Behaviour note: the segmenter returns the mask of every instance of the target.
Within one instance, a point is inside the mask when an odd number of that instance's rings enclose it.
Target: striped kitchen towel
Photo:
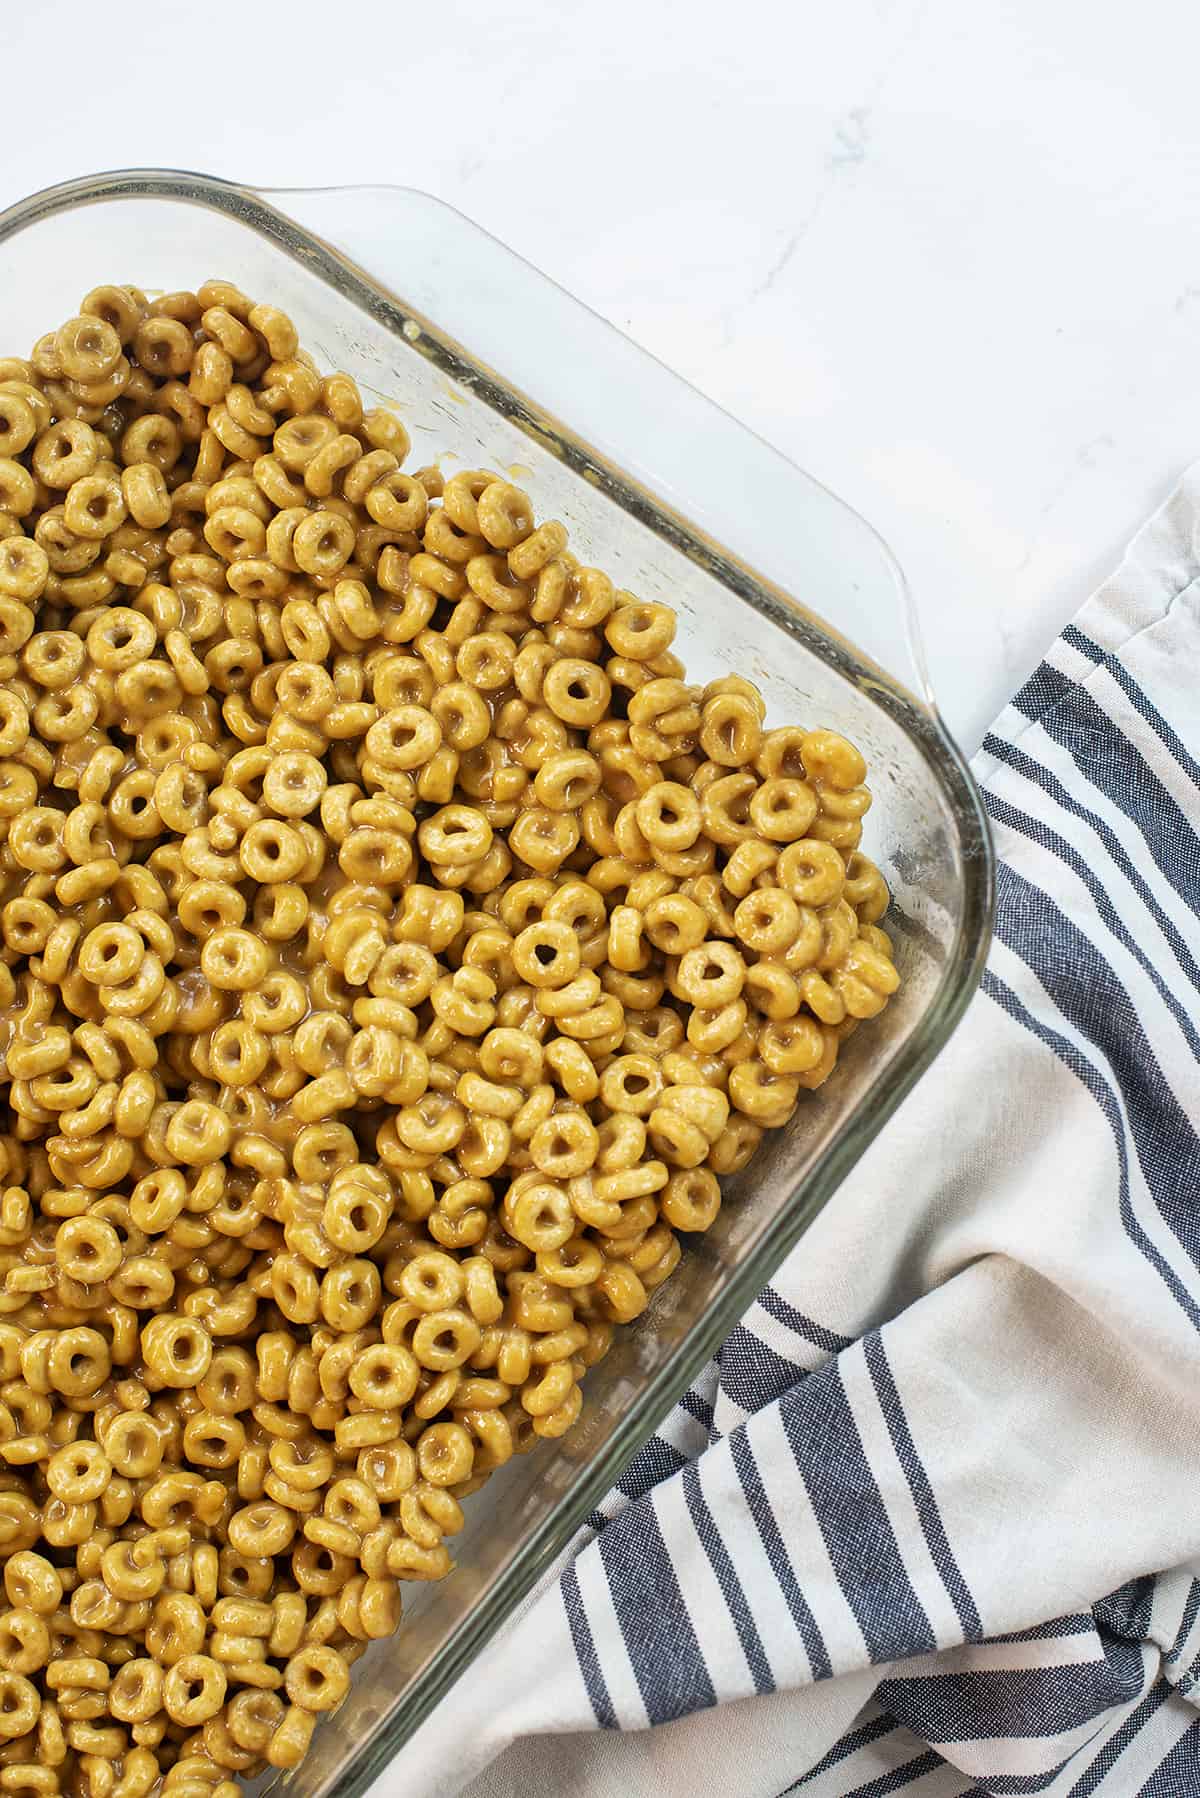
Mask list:
[[[1151,523],[997,723],[977,761],[1000,852],[996,938],[980,991],[957,1035],[775,1279],[623,1477],[567,1560],[480,1659],[379,1783],[389,1798],[448,1798],[470,1781],[471,1798],[777,1798],[957,1797],[967,1793],[1183,1798],[1200,1792],[1200,467]]]

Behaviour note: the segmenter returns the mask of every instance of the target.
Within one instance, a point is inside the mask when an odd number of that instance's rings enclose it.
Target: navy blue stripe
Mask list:
[[[757,1302],[772,1317],[815,1346],[835,1354],[852,1345],[855,1338],[843,1336],[827,1328],[797,1310],[773,1288],[769,1286],[760,1294]]]
[[[1200,1652],[1193,1659],[1187,1669],[1176,1682],[1176,1688],[1182,1696],[1191,1698],[1195,1687],[1200,1677]]]
[[[940,1745],[997,1737],[1023,1738],[1062,1735],[1108,1713],[1114,1706],[1130,1703],[1144,1691],[1142,1653],[1130,1643],[1113,1644],[1104,1660],[1078,1665],[972,1671],[883,1680],[876,1691],[876,1701],[923,1740]]]
[[[1095,1791],[1115,1765],[1124,1751],[1133,1741],[1149,1719],[1165,1700],[1170,1690],[1165,1681],[1159,1680],[1111,1738],[1107,1741],[1077,1782],[1071,1787],[1070,1798],[1086,1798]]]
[[[1191,1724],[1150,1777],[1139,1789],[1137,1798],[1185,1798],[1200,1791],[1200,1720]]]
[[[1200,1164],[1200,1140],[1162,1073],[1135,1008],[1115,971],[1081,929],[1048,893],[1003,861],[997,867],[996,933],[1035,973],[1062,1015],[1103,1054],[1117,1082],[1143,1172],[1158,1210],[1195,1265],[1200,1269],[1200,1215],[1195,1202],[1195,1170]]]
[[[599,1551],[627,1653],[651,1725],[658,1724],[715,1704],[716,1697],[653,1505],[645,1500],[628,1506],[598,1537]]]
[[[1194,1702],[1193,1693],[1200,1677],[1200,1654],[1192,1662],[1187,1670],[1175,1683],[1176,1689],[1182,1697]]]
[[[703,1425],[706,1430],[711,1431],[713,1426],[714,1414],[713,1406],[694,1391],[690,1389],[684,1393],[679,1401],[680,1407]]]
[[[731,1456],[748,1510],[756,1525],[765,1554],[804,1646],[814,1680],[831,1676],[832,1666],[822,1634],[799,1585],[745,1429],[737,1428],[729,1438]]]
[[[1012,990],[987,967],[981,978],[981,989],[1017,1021],[1049,1047],[1077,1078],[1098,1104],[1112,1131],[1118,1162],[1119,1208],[1125,1231],[1153,1267],[1191,1323],[1200,1330],[1200,1311],[1188,1290],[1147,1235],[1134,1213],[1130,1195],[1128,1161],[1123,1117],[1112,1088],[1074,1044],[1035,1017]]]
[[[1017,692],[1011,702],[1012,708],[1022,713],[1026,718],[1036,721],[1040,720],[1042,713],[1059,700],[1061,689],[1059,672],[1043,661]]]
[[[686,1462],[686,1457],[656,1434],[646,1442],[617,1482],[619,1491],[632,1500],[638,1499],[655,1486],[674,1475]]]
[[[935,1636],[901,1559],[888,1513],[867,1460],[836,1361],[830,1361],[796,1385],[780,1401],[779,1416],[810,1499],[835,1576],[860,1629],[872,1662],[891,1661],[935,1649]]]
[[[931,1750],[898,1767],[846,1793],[846,1798],[886,1798],[890,1794],[945,1765],[942,1758]]]
[[[1200,908],[1200,839],[1188,817],[1131,740],[1099,705],[1091,693],[1054,668],[1046,667],[1046,679],[1055,699],[1038,719],[1043,731],[1068,753],[1085,781],[1100,791],[1126,816],[1143,837],[1157,866],[1193,911]]]
[[[743,1411],[751,1415],[780,1398],[804,1379],[809,1371],[781,1356],[740,1323],[724,1341],[720,1367],[720,1384],[722,1391]]]
[[[581,1673],[598,1726],[611,1729],[619,1726],[595,1647],[587,1614],[580,1592],[574,1565],[569,1565],[561,1576],[560,1588],[568,1623]]]
[[[1110,933],[1135,960],[1152,982],[1164,1005],[1174,1018],[1195,1058],[1200,1062],[1200,1036],[1187,1010],[1179,1001],[1153,963],[1123,923],[1107,892],[1078,851],[1042,821],[1020,810],[994,794],[987,794],[985,803],[992,818],[1053,854],[1076,875],[1091,896],[1098,915]]]
[[[1051,897],[1002,861],[997,866],[996,935],[1032,969],[1064,1017],[1102,1052],[1112,1072],[1124,1103],[1124,1121],[1112,1090],[1092,1068],[1084,1078],[1105,1108],[1122,1145],[1126,1119],[1150,1194],[1160,1215],[1196,1267],[1200,1269],[1200,1213],[1195,1202],[1195,1169],[1200,1163],[1200,1141],[1166,1081],[1144,1033],[1137,1012],[1114,970]],[[1192,1322],[1200,1324],[1200,1313],[1187,1290],[1171,1275]],[[1143,1249],[1161,1273],[1167,1265],[1147,1241]],[[1085,1057],[1075,1055],[1080,1067],[1088,1065]]]
[[[1087,1630],[1095,1633],[1095,1623],[1091,1612],[1083,1612],[1049,1620],[1027,1629],[987,1636],[989,1643],[1015,1643],[1048,1640],[1072,1636]]]
[[[1102,664],[1107,654],[1101,647],[1079,630],[1077,625],[1070,623],[1061,633],[1063,640],[1082,653],[1096,665]]]
[[[1171,1665],[1180,1657],[1188,1641],[1197,1616],[1200,1612],[1200,1581],[1193,1579],[1190,1584],[1189,1594],[1174,1644],[1164,1657],[1166,1664]]]
[[[739,1640],[757,1694],[770,1693],[776,1689],[773,1674],[735,1566],[714,1519],[710,1507],[701,1487],[698,1470],[694,1464],[688,1466],[682,1476],[681,1485],[695,1531],[722,1592]]]
[[[1181,969],[1194,989],[1200,992],[1200,967],[1178,929],[1159,903],[1148,884],[1127,853],[1116,834],[1100,816],[1078,801],[1052,772],[1017,749],[990,735],[983,745],[1029,782],[1040,787],[1060,809],[1082,822],[1097,836],[1108,856],[1134,890],[1171,949]]]
[[[591,1512],[585,1520],[585,1526],[597,1534],[607,1527],[610,1520],[600,1509]]]
[[[1093,1615],[1103,1630],[1127,1641],[1141,1642],[1147,1640],[1149,1636],[1156,1586],[1155,1576],[1143,1575],[1129,1581],[1097,1602],[1093,1607]]]
[[[864,1352],[876,1396],[899,1461],[908,1483],[929,1553],[959,1619],[966,1641],[976,1642],[983,1638],[983,1626],[972,1596],[954,1556],[932,1486],[916,1448],[879,1331],[871,1331],[864,1340]]]
[[[1062,633],[1064,641],[1104,668],[1125,693],[1139,714],[1150,726],[1190,781],[1200,787],[1200,766],[1190,753],[1186,746],[1120,659],[1103,650],[1071,623]]]
[[[1120,1591],[1131,1595],[1132,1603],[1127,1613],[1128,1623],[1133,1639],[1144,1641],[1149,1639],[1155,1598],[1157,1589],[1157,1577],[1153,1575],[1144,1575],[1130,1583]]]
[[[1057,671],[1046,662],[1040,662],[1027,681],[1013,693],[1013,711],[1022,712],[1022,716],[1037,719],[1057,701],[1060,694],[1060,687],[1052,678]],[[984,738],[984,749],[989,747]]]
[[[798,1790],[864,1747],[868,1746],[899,1728],[894,1719],[884,1712],[866,1724],[843,1735],[828,1753],[805,1774],[792,1784],[780,1798],[787,1798],[787,1794]]]

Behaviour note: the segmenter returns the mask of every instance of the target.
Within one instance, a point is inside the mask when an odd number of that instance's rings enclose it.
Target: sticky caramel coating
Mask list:
[[[365,408],[352,380],[319,372],[284,313],[219,280],[151,301],[135,287],[99,286],[25,358],[0,362],[0,1068],[9,1107],[0,1156],[0,1765],[13,1792],[235,1798],[237,1778],[299,1764],[318,1718],[343,1702],[353,1660],[400,1623],[402,1581],[442,1578],[465,1498],[499,1465],[576,1422],[585,1374],[720,1211],[721,1184],[833,1069],[842,1040],[896,991],[883,877],[859,848],[869,797],[863,757],[834,731],[765,727],[761,696],[738,676],[693,686],[673,649],[675,616],[576,562],[560,522],[536,522],[530,497],[488,470],[404,470],[409,433],[391,410]]]

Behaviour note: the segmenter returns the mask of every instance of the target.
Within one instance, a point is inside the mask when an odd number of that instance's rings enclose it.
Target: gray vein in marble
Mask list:
[[[827,156],[827,166],[834,170],[860,163],[866,158],[868,132],[867,127],[870,114],[870,107],[857,107],[851,109],[835,126],[836,147]]]
[[[819,218],[828,199],[867,161],[871,115],[898,65],[918,38],[927,10],[927,0],[922,0],[913,8],[906,27],[870,85],[862,101],[839,114],[833,121],[833,143],[824,160],[824,175],[805,217],[786,239],[762,278],[752,287],[746,298],[724,309],[717,348],[724,351],[732,345],[739,317],[776,287]]]
[[[753,300],[770,291],[775,282],[786,270],[812,220],[811,216],[807,222],[789,236],[783,248],[761,282],[753,290],[749,299]]]

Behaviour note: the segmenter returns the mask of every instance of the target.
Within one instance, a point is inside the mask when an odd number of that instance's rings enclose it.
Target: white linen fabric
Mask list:
[[[1200,733],[1200,467],[1152,521],[997,723],[977,761],[1000,856],[996,934],[981,990],[951,1043],[566,1556],[379,1781],[389,1798],[679,1798],[879,1798],[1031,1793],[1167,1798],[1200,1792]]]

